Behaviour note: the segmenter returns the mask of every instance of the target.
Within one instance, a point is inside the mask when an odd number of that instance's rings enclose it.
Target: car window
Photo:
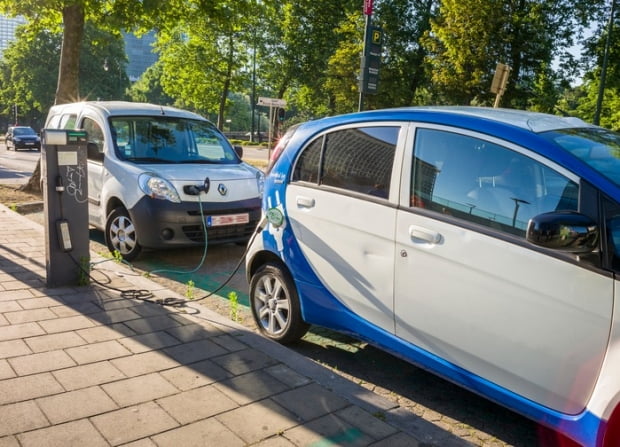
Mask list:
[[[396,145],[400,128],[395,126],[377,126],[352,128],[335,131],[327,134],[314,141],[303,151],[296,164],[293,176],[293,181],[307,181],[319,184],[388,199],[389,194],[391,177]]]
[[[416,133],[411,189],[411,206],[429,209],[524,237],[529,218],[541,213],[560,210],[578,210],[578,185],[545,165],[517,152],[484,140],[456,133],[430,129],[419,129]]]
[[[85,118],[83,121],[82,127],[87,133],[87,158],[90,160],[99,161],[103,161],[104,157],[104,134],[97,122],[89,118]]]
[[[113,117],[110,121],[114,145],[120,158],[139,163],[201,163],[234,164],[241,163],[239,158],[230,144],[222,134],[209,122],[179,118],[165,117],[131,116],[129,117]]]

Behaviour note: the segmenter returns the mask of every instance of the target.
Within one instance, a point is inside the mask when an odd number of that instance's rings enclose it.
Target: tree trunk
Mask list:
[[[83,6],[80,4],[72,4],[63,8],[63,22],[64,28],[59,70],[58,82],[55,99],[55,104],[62,104],[79,100],[79,53],[84,31],[84,24],[85,20]],[[21,189],[24,191],[35,193],[41,193],[41,177],[40,160],[39,160],[31,177],[27,183]]]

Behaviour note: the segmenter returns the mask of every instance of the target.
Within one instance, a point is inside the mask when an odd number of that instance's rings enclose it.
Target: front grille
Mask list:
[[[258,224],[258,220],[251,220],[248,224],[211,227],[207,228],[207,235],[208,241],[221,242],[246,239],[250,237]],[[183,226],[182,230],[187,238],[194,242],[203,243],[205,242],[203,225],[197,224],[199,225],[191,225]]]

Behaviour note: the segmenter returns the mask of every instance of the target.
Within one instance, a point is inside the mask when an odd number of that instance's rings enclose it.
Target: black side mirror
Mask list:
[[[239,157],[239,158],[243,158],[243,150],[242,146],[235,145],[233,147],[235,151]]]
[[[592,251],[597,248],[600,231],[596,222],[589,217],[579,213],[570,211],[560,211],[540,214],[530,219],[526,234],[526,239],[533,244],[542,247],[565,252],[579,254],[584,254]]]

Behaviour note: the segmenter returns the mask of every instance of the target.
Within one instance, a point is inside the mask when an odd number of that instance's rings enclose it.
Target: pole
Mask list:
[[[364,35],[363,46],[362,61],[366,57],[367,51],[366,47],[368,36],[370,30],[371,18],[371,10],[369,14],[365,14],[365,22]],[[362,82],[360,82],[360,89],[359,96],[358,111],[362,111],[364,102],[364,95]],[[363,77],[364,75],[363,70],[361,70],[360,76]],[[364,62],[360,65],[364,66]]]
[[[600,81],[596,106],[593,122],[595,125],[599,125],[603,98],[604,94],[609,50],[613,26],[615,6],[617,0],[612,0],[605,45],[604,51],[603,64],[602,64]]]
[[[251,122],[250,141],[254,143],[255,129],[255,118],[256,96],[256,26],[253,31],[253,57],[252,62],[253,66],[252,71],[252,78],[251,117]]]

